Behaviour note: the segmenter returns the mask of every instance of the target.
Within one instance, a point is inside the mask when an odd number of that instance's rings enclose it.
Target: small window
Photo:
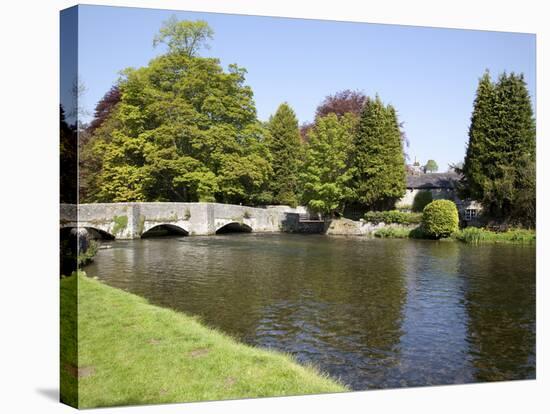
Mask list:
[[[475,209],[466,209],[465,212],[465,220],[469,221],[470,220],[475,219],[473,218],[477,217],[477,210]]]

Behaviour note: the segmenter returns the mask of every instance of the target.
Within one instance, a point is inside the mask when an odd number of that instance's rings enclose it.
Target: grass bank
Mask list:
[[[290,356],[241,344],[224,334],[204,326],[195,318],[170,310],[151,305],[145,299],[111,287],[82,275],[61,279],[62,332],[61,393],[63,402],[82,408],[123,405],[180,402],[321,393],[347,391],[346,387],[320,373],[316,369],[299,365]],[[78,339],[78,356],[76,350],[76,339]],[[74,336],[76,325],[79,333]],[[78,319],[76,309],[78,299]]]
[[[421,227],[417,227],[412,229],[408,228],[396,227],[385,227],[375,231],[374,236],[380,238],[414,238],[419,239],[426,238],[426,235],[422,231]]]
[[[470,244],[495,243],[534,244],[536,240],[536,234],[535,230],[515,229],[502,232],[497,232],[489,230],[472,227],[459,230],[446,240],[454,240]],[[380,229],[375,232],[374,236],[380,238],[413,238],[418,239],[427,238],[422,231],[421,226],[413,229],[388,227]]]
[[[505,243],[528,244],[536,243],[536,234],[535,230],[518,229],[514,229],[502,232],[497,232],[478,228],[470,227],[458,231],[452,236],[456,239],[463,242],[472,244],[487,243]]]

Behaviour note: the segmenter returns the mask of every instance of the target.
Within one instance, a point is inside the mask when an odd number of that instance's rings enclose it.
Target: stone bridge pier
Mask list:
[[[114,239],[133,239],[144,237],[160,229],[183,235],[210,235],[227,230],[232,231],[275,232],[284,231],[288,215],[297,215],[301,210],[283,206],[260,208],[214,203],[182,203],[160,202],[146,202],[144,203],[105,203],[70,205],[62,203],[60,213],[60,223],[62,228],[84,228],[97,236]]]

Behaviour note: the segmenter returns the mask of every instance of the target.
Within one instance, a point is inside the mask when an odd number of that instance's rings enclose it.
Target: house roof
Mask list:
[[[430,173],[414,175],[408,175],[406,187],[410,189],[451,189],[455,187],[457,182],[459,181],[460,177],[457,173],[452,172],[448,173]]]

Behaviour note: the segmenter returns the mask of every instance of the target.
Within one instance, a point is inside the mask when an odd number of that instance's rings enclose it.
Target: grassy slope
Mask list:
[[[74,315],[74,293],[77,280],[79,308],[78,325],[78,372],[74,360],[74,344],[63,340],[62,347],[61,377],[63,401],[75,405],[78,399],[79,408],[133,404],[161,403],[334,392],[346,391],[345,387],[328,378],[312,368],[299,365],[289,356],[240,344],[224,334],[204,326],[192,317],[148,304],[146,300],[83,276],[61,279],[62,323],[61,328],[65,338],[70,338],[71,315]],[[70,387],[80,375],[78,395]]]

